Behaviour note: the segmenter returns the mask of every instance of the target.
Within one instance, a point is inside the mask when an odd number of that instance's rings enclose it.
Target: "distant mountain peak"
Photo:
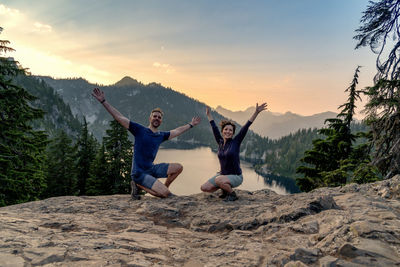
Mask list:
[[[316,128],[320,128],[324,126],[324,123],[327,118],[334,118],[337,114],[333,112],[329,111],[324,112],[308,116],[301,115],[288,111],[284,113],[277,113],[267,110],[262,113],[252,127],[253,131],[254,131],[262,136],[271,138],[272,139],[277,139],[281,137],[297,131],[300,129]],[[243,111],[231,111],[218,105],[216,109],[220,114],[237,122],[244,124],[254,112],[255,108],[254,106],[250,107]]]
[[[140,84],[137,80],[132,78],[128,76],[126,76],[121,79],[121,80],[116,83],[115,82],[115,86],[131,86]]]

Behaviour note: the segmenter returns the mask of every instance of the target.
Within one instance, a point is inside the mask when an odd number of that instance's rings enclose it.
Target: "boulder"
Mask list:
[[[318,189],[311,192],[288,195],[279,195],[266,189],[252,192],[237,190],[239,201],[227,203],[218,198],[218,194],[200,194],[162,199],[146,196],[138,201],[132,201],[128,195],[92,196],[74,197],[70,196],[58,197],[0,208],[0,266],[232,266],[400,266],[400,175],[391,179],[364,185],[351,184],[343,187]]]

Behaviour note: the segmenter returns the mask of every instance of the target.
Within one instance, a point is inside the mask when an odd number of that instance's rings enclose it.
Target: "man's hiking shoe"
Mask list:
[[[227,191],[221,189],[222,191],[221,195],[219,195],[219,198],[224,199],[227,197],[228,193]]]
[[[170,192],[167,197],[175,197],[178,196],[174,194]]]
[[[131,199],[134,200],[140,200],[141,198],[140,193],[139,195],[139,190],[134,181],[131,181]]]
[[[233,190],[230,194],[229,192],[227,196],[224,200],[226,202],[228,202],[237,200],[238,198],[235,192]]]

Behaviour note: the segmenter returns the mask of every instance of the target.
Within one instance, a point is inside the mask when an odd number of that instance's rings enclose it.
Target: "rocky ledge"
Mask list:
[[[239,201],[228,203],[221,201],[216,194],[200,194],[162,199],[147,197],[139,201],[131,201],[129,195],[121,195],[86,197],[60,197],[0,208],[0,266],[195,266],[381,266],[400,266],[400,175],[391,179],[371,184],[361,185],[351,184],[343,187],[318,189],[313,192],[282,196],[268,190],[252,192],[238,190]]]

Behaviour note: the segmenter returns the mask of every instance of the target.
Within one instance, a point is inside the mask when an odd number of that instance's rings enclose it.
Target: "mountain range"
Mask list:
[[[278,139],[282,137],[296,132],[300,129],[317,128],[322,128],[326,119],[331,118],[335,118],[338,114],[329,111],[308,116],[304,116],[290,112],[282,114],[269,111],[266,111],[259,114],[252,126],[252,130],[256,133],[264,137],[267,137],[271,139]],[[255,107],[250,107],[243,111],[231,111],[220,106],[215,109],[220,114],[237,122],[240,124],[244,124],[255,111]]]
[[[215,150],[217,147],[209,124],[205,114],[206,104],[200,102],[183,94],[156,83],[151,83],[146,85],[135,80],[129,77],[125,77],[115,84],[106,86],[90,83],[84,79],[80,78],[74,79],[56,79],[45,76],[37,76],[38,80],[45,83],[53,88],[63,99],[70,107],[73,115],[79,118],[85,117],[89,125],[89,129],[96,137],[100,141],[109,125],[112,117],[91,94],[94,87],[98,87],[105,92],[106,100],[128,118],[143,125],[147,126],[150,112],[154,107],[160,107],[164,112],[164,118],[159,130],[170,130],[190,122],[193,116],[200,116],[203,122],[194,128],[170,142],[163,143],[164,147],[187,148],[195,146],[208,146]],[[241,157],[253,162],[262,160],[265,156],[263,147],[266,147],[266,140],[257,134],[249,131],[242,145]],[[213,110],[212,113],[217,123],[221,120],[226,118]]]
[[[148,112],[154,107],[159,107],[166,111],[166,117],[162,125],[164,129],[170,129],[180,125],[179,123],[184,123],[190,121],[192,115],[200,115],[205,121],[204,111],[205,105],[185,95],[156,83],[151,83],[146,85],[130,77],[125,77],[113,85],[103,86],[97,84],[93,84],[81,78],[71,79],[56,79],[46,76],[38,76],[39,80],[43,81],[54,89],[64,100],[70,107],[73,114],[78,117],[85,116],[90,126],[90,128],[97,138],[101,138],[104,134],[104,125],[108,124],[108,119],[105,121],[100,121],[101,118],[107,118],[105,110],[96,102],[90,94],[94,87],[101,87],[106,93],[108,99],[125,115],[129,118],[143,124],[147,125]],[[269,111],[266,111],[261,113],[251,127],[253,131],[263,137],[267,137],[271,139],[277,139],[295,132],[301,129],[316,128],[320,128],[324,126],[324,121],[328,118],[334,118],[338,114],[329,111],[308,116],[304,116],[290,112],[282,114]],[[241,125],[245,123],[255,110],[255,107],[250,107],[243,111],[231,111],[220,106],[215,109],[216,119],[224,117],[231,119]],[[182,140],[187,140],[183,135]],[[183,121],[182,115],[187,121]],[[177,111],[182,111],[177,115]],[[194,114],[189,114],[190,110]]]

